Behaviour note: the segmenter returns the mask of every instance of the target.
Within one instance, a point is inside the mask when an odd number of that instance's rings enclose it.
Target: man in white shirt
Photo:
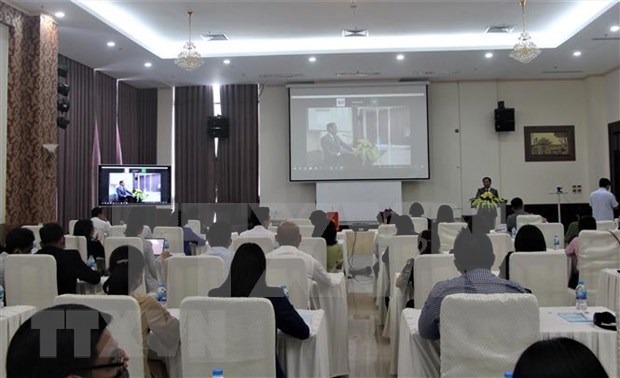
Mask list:
[[[230,267],[232,260],[234,256],[234,252],[229,249],[232,241],[231,238],[231,227],[229,224],[222,222],[216,222],[209,228],[207,236],[209,247],[208,251],[202,255],[216,256],[221,258],[224,262],[224,274],[226,278],[229,275]]]
[[[303,259],[306,267],[307,277],[320,285],[329,286],[336,285],[332,281],[329,275],[323,266],[315,259],[310,255],[298,249],[302,239],[299,228],[296,224],[287,221],[281,224],[278,228],[276,239],[280,246],[269,254],[269,256],[279,256],[298,257]]]
[[[95,229],[95,233],[101,238],[109,233],[111,229],[111,225],[105,216],[101,207],[96,207],[91,210],[91,220]]]
[[[269,208],[265,207],[259,207],[254,209],[252,214],[250,218],[250,228],[239,235],[242,237],[256,237],[267,236],[271,238],[272,240],[275,239],[275,233],[269,230],[269,228],[271,221],[269,212]]]
[[[592,208],[594,218],[598,221],[613,220],[614,218],[614,209],[617,209],[619,205],[613,193],[610,192],[611,186],[611,181],[606,178],[601,178],[599,181],[599,188],[590,194],[590,204]]]

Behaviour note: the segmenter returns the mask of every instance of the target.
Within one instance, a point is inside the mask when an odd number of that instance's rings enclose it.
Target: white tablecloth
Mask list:
[[[383,336],[390,339],[390,353],[391,357],[390,362],[390,375],[397,375],[398,361],[399,326],[402,310],[405,308],[408,298],[401,290],[401,289],[392,284],[392,289],[388,311],[386,319],[386,323],[384,327]],[[395,273],[394,281],[395,283],[401,273]]]
[[[77,281],[76,294],[86,295],[91,294],[100,294],[104,292],[102,286],[107,280],[109,276],[102,276],[100,282],[94,285],[80,280]]]
[[[36,308],[32,306],[23,306],[13,306],[5,307],[0,309],[0,377],[6,377],[6,357],[10,341],[12,337],[21,325],[35,313],[36,313]]]
[[[615,269],[603,269],[599,277],[599,281],[596,296],[596,305],[608,308],[618,313],[620,302],[620,273]]]
[[[310,300],[311,304],[311,309],[316,310],[320,309],[324,311],[325,315],[329,346],[328,353],[330,360],[329,377],[349,375],[348,336],[348,314],[347,291],[347,283],[345,277],[342,273],[328,273],[332,281],[335,285],[329,287],[321,286],[313,282]]]
[[[556,337],[567,337],[578,341],[589,347],[602,363],[610,377],[616,377],[616,332],[602,329],[595,326],[591,323],[571,323],[556,315],[561,312],[575,312],[575,307],[549,307],[540,309],[540,324],[541,340]],[[418,334],[418,319],[422,310],[414,309],[405,309],[402,313],[400,327],[398,361],[398,376],[405,377],[440,377],[440,346],[439,341],[432,341],[424,339]],[[595,312],[609,311],[605,308],[601,307],[591,307],[586,314],[591,318]]]

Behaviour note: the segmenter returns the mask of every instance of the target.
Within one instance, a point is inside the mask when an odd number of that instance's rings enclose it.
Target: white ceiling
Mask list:
[[[221,83],[256,83],[279,84],[288,82],[375,79],[428,78],[432,80],[461,80],[578,78],[605,73],[620,65],[620,33],[609,31],[610,26],[620,24],[620,5],[617,1],[604,4],[606,11],[588,14],[585,7],[596,1],[529,1],[527,5],[528,30],[539,45],[556,47],[543,49],[542,54],[530,64],[521,64],[508,57],[510,50],[520,31],[521,11],[517,0],[473,1],[357,1],[357,8],[352,10],[350,1],[222,1],[183,2],[181,1],[94,1],[78,6],[72,2],[35,2],[13,1],[13,5],[32,14],[52,14],[60,9],[67,15],[58,21],[61,54],[140,87]],[[194,10],[192,38],[206,58],[204,66],[189,74],[175,66],[172,59],[161,59],[176,55],[187,38],[187,10]],[[358,27],[370,30],[370,38],[341,38],[341,29]],[[516,25],[513,33],[506,35],[484,35],[489,25]],[[231,42],[205,42],[198,35],[208,32],[226,33]],[[92,6],[111,5],[115,17],[105,20],[105,12],[95,15]],[[342,73],[360,73],[369,75],[342,77]],[[571,56],[576,49],[584,52],[580,58]],[[106,47],[106,41],[116,41],[116,48]],[[493,59],[486,59],[483,54],[489,51],[494,53]],[[403,62],[395,59],[397,52],[405,55]],[[310,55],[318,57],[315,63],[307,62]],[[223,65],[223,58],[231,58],[231,65]],[[147,69],[142,65],[148,60],[153,66]]]

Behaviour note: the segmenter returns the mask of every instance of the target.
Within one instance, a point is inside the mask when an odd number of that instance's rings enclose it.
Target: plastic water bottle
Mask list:
[[[575,290],[576,296],[576,309],[580,311],[586,311],[588,306],[587,303],[587,290],[585,284],[583,280],[580,280]]]
[[[2,285],[0,285],[0,308],[3,308],[4,306],[5,295],[5,291]]]
[[[159,284],[158,288],[156,292],[156,298],[159,303],[163,305],[167,302],[167,292],[165,287],[163,284]]]
[[[169,243],[167,239],[164,239],[163,244],[163,251],[165,252],[169,252]]]
[[[93,256],[91,256],[93,255],[89,256],[86,263],[89,268],[96,271],[97,269],[97,265],[95,260]]]
[[[504,374],[504,378],[512,378],[513,376],[513,372],[509,371],[506,371]]]
[[[560,240],[558,236],[559,235],[554,235],[553,246],[554,244],[554,250],[557,251],[560,249]]]
[[[289,297],[289,293],[288,289],[286,285],[282,285],[280,286],[284,292],[286,298],[288,299]]]
[[[215,378],[224,378],[223,371],[223,369],[213,369],[212,373],[212,377]]]
[[[511,238],[514,239],[515,239],[517,234],[517,230],[515,226],[513,229],[512,227],[511,234]]]

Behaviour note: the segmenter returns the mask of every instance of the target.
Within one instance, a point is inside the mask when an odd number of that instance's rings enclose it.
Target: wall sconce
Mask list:
[[[42,146],[44,150],[43,153],[43,160],[44,168],[47,172],[46,177],[49,178],[53,177],[52,164],[56,156],[56,151],[59,144],[43,144]]]

